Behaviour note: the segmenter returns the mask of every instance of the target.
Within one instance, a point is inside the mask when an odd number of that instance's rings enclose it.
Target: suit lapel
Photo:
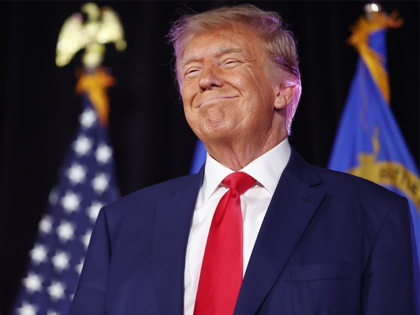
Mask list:
[[[245,275],[234,314],[255,314],[273,286],[283,269],[305,229],[324,198],[325,194],[321,186],[316,187],[321,181],[317,175],[312,171],[312,167],[301,158],[293,148],[289,162],[282,175],[271,202],[257,238]]]
[[[199,190],[202,182],[204,171],[204,166],[196,177],[192,184],[185,188],[182,188],[178,191],[173,191],[174,195],[160,201],[157,207],[153,238],[152,256],[153,276],[161,314],[183,314],[185,257],[187,244],[194,210]]]

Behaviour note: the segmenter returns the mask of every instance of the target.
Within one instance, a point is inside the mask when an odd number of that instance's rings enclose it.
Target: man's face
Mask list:
[[[265,52],[258,37],[253,31],[239,25],[204,32],[193,37],[186,46],[179,70],[181,82],[181,90],[186,118],[191,128],[207,147],[214,145],[229,145],[239,140],[251,143],[265,142],[270,133],[279,131],[279,126],[273,126],[275,113],[275,101],[278,88],[269,79],[266,73]]]

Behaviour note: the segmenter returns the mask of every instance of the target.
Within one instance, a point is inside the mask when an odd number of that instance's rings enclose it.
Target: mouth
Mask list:
[[[198,104],[197,109],[198,109],[204,105],[206,105],[208,102],[213,101],[219,99],[230,99],[237,98],[237,96],[213,96],[215,97],[211,97],[203,101]]]

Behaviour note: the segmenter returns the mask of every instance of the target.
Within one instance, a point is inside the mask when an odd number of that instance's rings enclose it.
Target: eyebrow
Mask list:
[[[239,48],[225,47],[221,47],[219,48],[218,48],[215,54],[216,57],[220,57],[227,54],[236,53],[243,53],[243,50]],[[196,55],[193,55],[189,57],[182,60],[182,61],[180,64],[180,68],[182,68],[188,64],[200,61],[202,58]]]

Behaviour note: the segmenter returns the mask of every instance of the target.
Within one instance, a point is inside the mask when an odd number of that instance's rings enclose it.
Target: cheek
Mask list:
[[[262,95],[260,95],[264,90],[264,86],[266,83],[266,77],[258,73],[252,69],[240,69],[242,70],[235,75],[230,78],[232,83],[240,93],[256,101]]]
[[[242,94],[249,93],[255,88],[255,84],[259,84],[258,83],[251,73],[250,74],[248,69],[243,69],[243,68],[228,74],[230,76],[226,77],[226,81]]]
[[[187,112],[190,106],[191,102],[189,97],[187,93],[183,92],[182,93],[182,100],[185,113],[186,112]]]
[[[190,85],[186,84],[184,84],[181,89],[181,94],[184,106],[185,110],[186,109],[192,106],[192,104],[194,97],[196,93],[194,88]]]

